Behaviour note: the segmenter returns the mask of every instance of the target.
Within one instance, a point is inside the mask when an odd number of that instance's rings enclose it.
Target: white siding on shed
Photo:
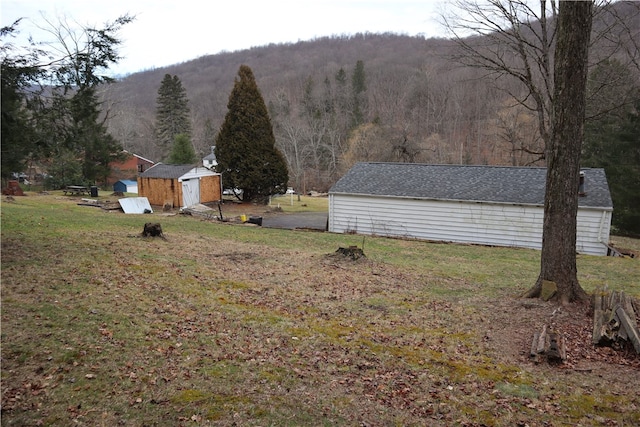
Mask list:
[[[131,193],[138,193],[138,189],[137,182],[135,181],[124,181],[126,189],[125,193],[126,192]]]
[[[329,194],[329,232],[350,233],[464,243],[541,249],[543,217],[543,207],[535,205],[520,205],[497,203],[437,200],[397,197],[386,197],[362,195]],[[582,253],[606,256],[611,212],[593,209],[578,209],[578,234],[577,251]]]
[[[576,249],[578,253],[594,255],[607,255],[608,249],[612,211],[610,210],[602,210],[586,208],[579,208],[577,216],[577,240]]]
[[[178,178],[179,182],[181,182],[184,180],[189,180],[195,178],[200,178],[206,176],[213,176],[218,174],[206,168],[202,167],[197,167],[192,169]]]

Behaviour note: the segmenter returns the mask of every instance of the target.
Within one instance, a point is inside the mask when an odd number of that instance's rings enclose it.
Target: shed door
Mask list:
[[[200,203],[200,192],[199,179],[189,179],[182,182],[183,204],[184,207],[188,207]]]

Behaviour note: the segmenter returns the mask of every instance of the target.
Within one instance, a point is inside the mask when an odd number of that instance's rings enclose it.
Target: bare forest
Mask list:
[[[519,100],[525,93],[518,80],[453,60],[459,52],[456,42],[446,39],[428,39],[395,34],[368,34],[334,36],[288,44],[270,44],[242,51],[205,56],[169,67],[147,70],[125,77],[105,89],[110,132],[129,151],[159,162],[161,151],[154,138],[155,113],[158,88],[165,74],[177,75],[187,92],[192,122],[192,143],[199,157],[208,155],[227,110],[227,101],[240,65],[246,64],[252,69],[269,110],[278,148],[283,152],[289,168],[290,184],[301,191],[325,191],[356,161],[391,161],[451,164],[544,165],[544,142],[540,135],[536,114]],[[624,53],[619,47],[611,48],[606,38],[595,38],[591,56],[599,60],[608,60]],[[640,23],[630,22],[631,33],[637,36]],[[636,85],[640,80],[637,67],[631,67]],[[595,31],[607,22],[594,25]]]

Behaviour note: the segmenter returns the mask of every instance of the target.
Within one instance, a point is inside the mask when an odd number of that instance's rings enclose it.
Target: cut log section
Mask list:
[[[625,331],[625,334],[632,343],[636,352],[636,353],[640,354],[640,335],[636,322],[631,320],[630,318],[622,307],[618,306],[616,310],[616,314],[620,321],[621,328],[619,329]]]
[[[531,346],[530,357],[537,363],[541,362],[544,359],[551,363],[563,363],[567,360],[566,351],[566,340],[563,335],[553,331],[549,331],[546,325],[544,325],[541,331],[534,333],[533,340]]]

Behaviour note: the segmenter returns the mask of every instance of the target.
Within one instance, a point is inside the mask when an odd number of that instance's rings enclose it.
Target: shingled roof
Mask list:
[[[143,178],[154,178],[171,179],[175,179],[179,178],[187,173],[195,167],[195,165],[187,165],[165,164],[160,163],[155,165],[148,169],[140,175]]]
[[[538,167],[521,167],[419,164],[397,163],[381,163],[363,162],[355,165],[329,189],[329,194],[349,194],[446,200],[536,205],[544,205],[546,174],[546,168]],[[603,169],[584,168],[586,195],[579,197],[579,206],[612,209],[613,206],[606,177]]]

